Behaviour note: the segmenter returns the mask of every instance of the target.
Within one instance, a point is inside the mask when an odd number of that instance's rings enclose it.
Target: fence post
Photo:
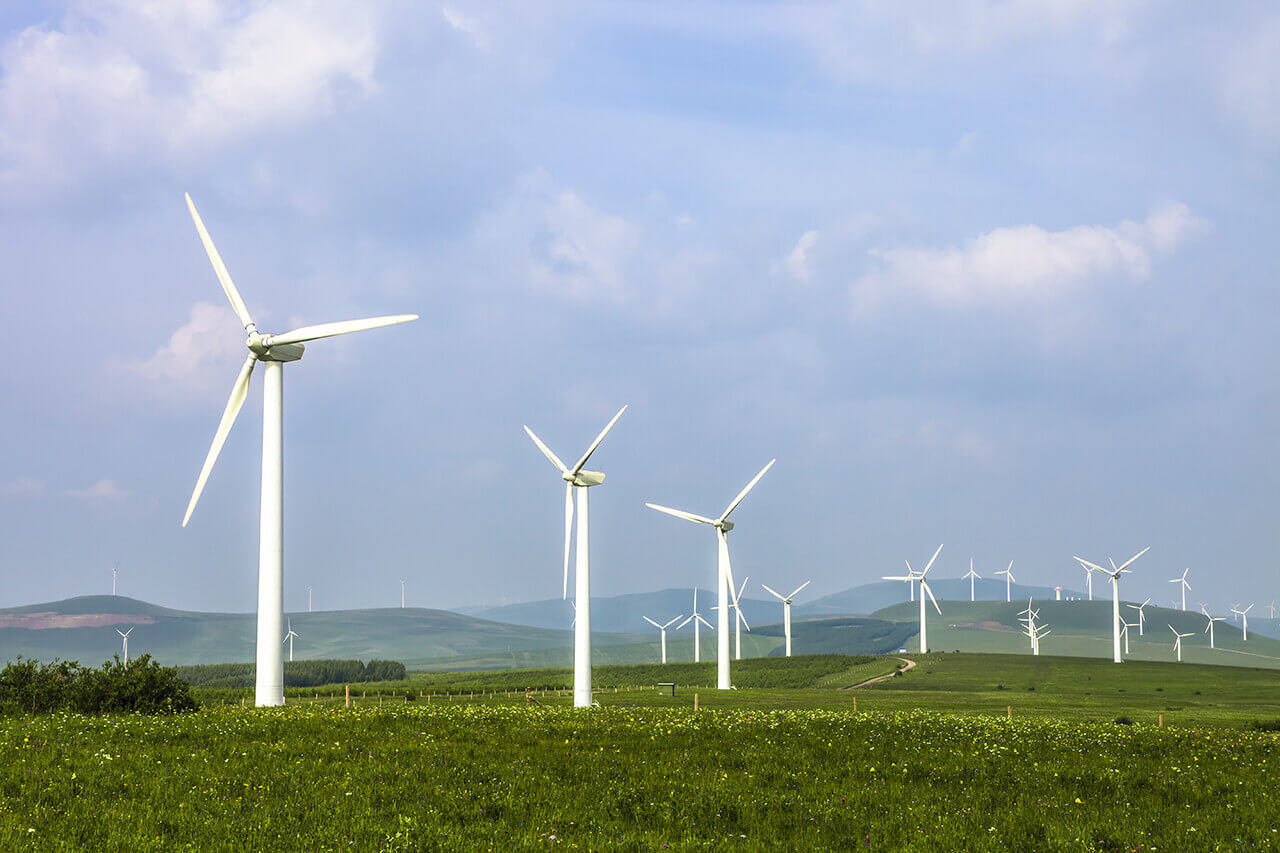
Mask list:
[[[1163,714],[1159,714],[1158,717],[1158,725],[1159,727],[1163,727]]]
[[[350,708],[351,703],[350,692],[350,687],[348,683],[345,687],[345,707]]]
[[[1012,718],[1012,709],[1010,704],[1008,707],[1007,705],[1007,719],[1011,720]]]
[[[857,698],[855,694],[852,698],[853,706],[852,708],[853,712],[857,713]]]
[[[694,710],[696,713],[699,709],[699,698],[697,693],[694,693]]]

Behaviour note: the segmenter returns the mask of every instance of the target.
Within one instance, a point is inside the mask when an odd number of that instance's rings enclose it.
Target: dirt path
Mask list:
[[[895,658],[905,664],[903,667],[885,675],[877,676],[863,681],[845,688],[847,690],[853,690],[894,677],[900,672],[906,672],[912,669],[916,666],[916,662],[905,658]]]

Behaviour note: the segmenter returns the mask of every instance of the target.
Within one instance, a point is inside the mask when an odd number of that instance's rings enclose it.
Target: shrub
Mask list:
[[[1265,721],[1255,720],[1249,723],[1246,728],[1247,730],[1263,732],[1280,732],[1280,719]]]
[[[0,672],[0,713],[43,713],[66,710],[89,714],[110,713],[170,714],[195,710],[197,705],[186,682],[179,678],[173,668],[164,668],[145,654],[129,662],[122,662],[118,655],[98,669],[80,667],[77,662],[54,661],[48,664],[20,659]]]
[[[1118,725],[1133,725],[1134,721],[1127,716],[1121,715],[1114,720],[1114,723]]]

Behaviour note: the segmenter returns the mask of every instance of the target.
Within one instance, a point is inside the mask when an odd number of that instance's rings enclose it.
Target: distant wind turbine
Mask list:
[[[288,623],[288,631],[285,639],[289,646],[289,661],[293,662],[294,659],[293,654],[293,638],[301,636],[291,629],[291,619]]]
[[[976,579],[980,578],[980,575],[974,570],[973,561],[971,557],[969,571],[961,579],[970,578],[971,598],[971,603],[975,601],[975,589],[974,584]]]
[[[1100,572],[1107,576],[1113,590],[1113,605],[1112,612],[1113,634],[1113,662],[1118,663],[1122,662],[1120,637],[1121,629],[1121,623],[1119,607],[1119,593],[1118,588],[1120,574],[1130,571],[1127,567],[1148,551],[1150,545],[1118,567],[1111,559],[1112,572],[1108,572],[1103,568],[1083,559],[1078,557],[1074,558],[1088,569]]]
[[[283,648],[276,641],[282,636],[279,624],[283,619],[283,365],[301,359],[305,342],[416,320],[418,315],[398,315],[301,327],[279,335],[260,333],[226,269],[189,195],[185,196],[187,205],[207,254],[224,291],[247,334],[246,345],[250,352],[238,375],[198,479],[183,520],[183,527],[188,523],[225,440],[245,400],[256,364],[264,365],[263,451],[260,514],[260,543],[255,704],[259,706],[283,705]]]
[[[312,588],[309,584],[306,588],[308,595],[308,613],[312,613]]]
[[[784,603],[784,614],[785,657],[790,657],[792,647],[791,612],[792,599],[812,581],[806,581],[794,590],[790,595],[784,596],[762,583],[762,587]]]
[[[729,591],[733,599],[731,607],[734,612],[735,660],[741,660],[741,631],[744,624],[750,632],[750,627],[741,610],[740,603],[740,598],[746,587],[749,577],[745,577],[740,589],[736,591],[731,587]],[[713,605],[712,610],[718,610],[720,605]]]
[[[1103,571],[1092,564],[1087,564],[1081,563],[1086,572],[1087,588],[1088,600],[1093,601],[1092,590],[1092,573],[1095,571]]]
[[[1212,617],[1202,605],[1202,610],[1207,620],[1207,625],[1205,631],[1209,636],[1211,649],[1215,649],[1214,638],[1214,622],[1219,621],[1225,621],[1225,617]]]
[[[1137,623],[1129,623],[1123,620],[1121,621],[1122,629],[1122,634],[1124,642],[1124,653],[1127,657],[1130,653],[1129,636],[1129,629],[1133,627],[1137,627]]]
[[[117,585],[118,561],[112,569],[112,597],[116,596]]]
[[[1138,611],[1139,619],[1138,624],[1140,637],[1143,636],[1144,630],[1144,624],[1145,618],[1144,613],[1144,609],[1150,602],[1152,598],[1148,597],[1142,604],[1137,605],[1131,604],[1127,604],[1126,607],[1137,610]]]
[[[729,653],[729,609],[731,605],[730,597],[737,586],[733,578],[729,555],[727,535],[735,526],[728,518],[745,497],[755,486],[776,461],[775,459],[764,466],[760,471],[737,495],[718,518],[714,519],[651,503],[645,503],[649,508],[692,522],[710,525],[716,531],[718,556],[717,565],[718,612],[717,617],[717,689],[731,689]]]
[[[585,464],[628,407],[624,405],[598,435],[581,458],[572,468],[568,468],[526,425],[524,429],[539,449],[558,470],[566,483],[565,500],[564,588],[563,597],[567,598],[568,571],[575,498],[578,512],[575,557],[575,601],[582,600],[585,606],[578,613],[574,637],[574,707],[590,707],[593,702],[591,686],[589,535],[588,506],[588,488],[604,483],[605,473],[584,470]]]
[[[122,632],[116,629],[118,634],[122,637],[122,642],[123,646],[122,651],[124,661],[127,665],[129,659],[128,652],[128,647],[127,640],[133,629],[131,626],[128,631]]]
[[[937,612],[941,615],[941,611],[925,579],[927,573],[935,561],[943,546],[941,544],[923,570],[916,574],[907,561],[908,574],[904,576],[886,576],[882,579],[907,581],[909,583],[918,582],[921,588],[920,599],[920,612],[919,619],[920,653],[927,653],[928,649],[927,641],[926,596],[933,604]]]
[[[994,572],[998,575],[1006,575],[1006,601],[1011,603],[1011,584],[1014,580],[1011,570],[1012,569],[1013,561],[1011,561],[1007,569]]]
[[[706,625],[708,628],[712,628],[711,624],[701,616],[697,609],[697,588],[695,587],[693,591],[693,610],[692,614],[677,626],[676,630],[680,630],[688,623],[693,622],[695,642],[695,662],[700,662],[700,628],[699,623]]]
[[[664,624],[660,624],[646,616],[642,617],[648,622],[660,630],[661,642],[661,663],[667,663],[666,644],[666,631],[669,626],[682,618],[682,614],[670,620]]]
[[[400,580],[401,590],[401,609],[405,609],[405,589],[406,579]]]
[[[1180,584],[1181,598],[1181,610],[1186,612],[1186,604],[1185,595],[1190,586],[1186,579],[1189,568],[1185,568],[1181,577],[1171,579],[1167,582]]]
[[[1181,641],[1183,638],[1192,636],[1191,633],[1184,634],[1177,632],[1170,624],[1169,628],[1175,634],[1175,648],[1176,658],[1178,662],[1181,662]]]
[[[1242,623],[1242,641],[1247,641],[1247,614],[1253,605],[1252,603],[1243,609],[1232,608],[1232,612],[1240,616]]]

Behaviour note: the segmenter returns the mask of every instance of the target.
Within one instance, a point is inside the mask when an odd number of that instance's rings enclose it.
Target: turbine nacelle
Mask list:
[[[246,342],[247,347],[260,361],[290,362],[300,360],[305,350],[304,346],[300,343],[294,343],[274,344],[274,335],[261,335],[254,327],[250,332]]]
[[[588,487],[602,484],[607,476],[601,472],[582,470],[575,474],[571,471],[567,471],[562,474],[562,479],[571,484],[577,486]]]

